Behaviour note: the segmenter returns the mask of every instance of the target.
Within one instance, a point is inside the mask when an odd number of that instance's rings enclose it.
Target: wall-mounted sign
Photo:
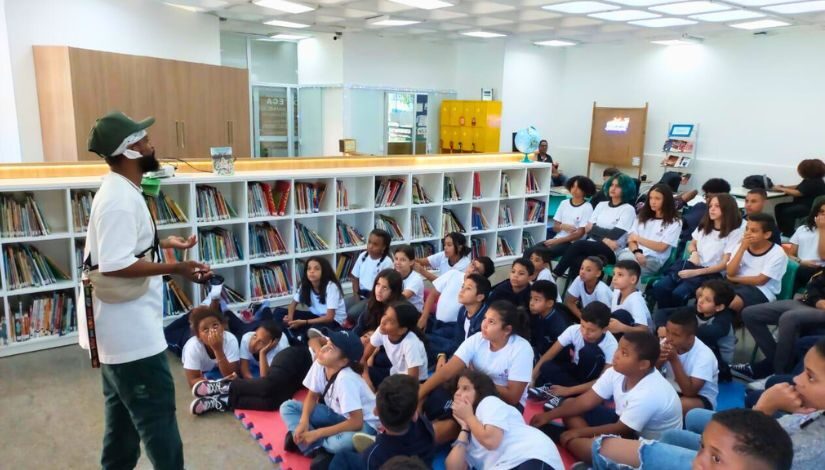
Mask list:
[[[605,126],[605,131],[609,132],[613,132],[622,133],[627,132],[630,120],[630,117],[615,117],[608,121]]]

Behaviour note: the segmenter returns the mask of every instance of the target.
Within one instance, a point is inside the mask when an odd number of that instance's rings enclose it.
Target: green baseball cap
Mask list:
[[[97,120],[90,132],[87,145],[89,151],[96,153],[101,156],[114,156],[114,154],[121,146],[127,138],[139,133],[152,125],[156,121],[152,116],[140,121],[138,123],[119,111],[113,111]]]

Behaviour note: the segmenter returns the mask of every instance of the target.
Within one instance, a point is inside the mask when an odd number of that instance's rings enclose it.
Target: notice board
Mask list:
[[[590,166],[594,163],[620,168],[637,167],[640,175],[643,161],[648,103],[642,108],[632,108],[598,107],[594,101],[588,164],[588,176],[590,172]]]

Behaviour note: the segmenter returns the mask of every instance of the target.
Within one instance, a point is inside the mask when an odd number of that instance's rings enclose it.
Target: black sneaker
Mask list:
[[[749,383],[755,380],[756,378],[751,365],[748,363],[740,363],[736,364],[731,364],[730,369],[731,375],[741,380]]]
[[[546,384],[541,386],[528,388],[528,396],[533,399],[541,401],[547,400],[551,397],[555,396],[550,392],[551,384]]]
[[[546,402],[543,406],[544,409],[549,411],[561,405],[565,398],[554,395],[550,393],[550,395]]]
[[[333,459],[334,455],[321,448],[316,451],[310,464],[310,470],[328,470]]]
[[[192,388],[192,393],[194,397],[199,398],[220,395],[229,395],[229,390],[232,379],[224,378],[217,380],[201,380],[194,384]]]
[[[285,436],[284,441],[284,449],[286,452],[297,453],[301,453],[297,445],[294,441],[292,432],[288,431]]]
[[[203,397],[195,399],[190,405],[190,412],[194,415],[199,416],[212,411],[221,411],[219,412],[227,411],[229,407],[227,403],[222,397],[214,396],[210,396],[208,397]]]

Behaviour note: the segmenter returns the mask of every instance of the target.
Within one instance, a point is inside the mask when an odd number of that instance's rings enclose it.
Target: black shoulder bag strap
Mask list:
[[[339,369],[339,371],[335,372],[329,379],[319,400],[319,403],[324,404],[326,405],[325,401],[325,397],[333,385],[338,375],[342,369]]]

